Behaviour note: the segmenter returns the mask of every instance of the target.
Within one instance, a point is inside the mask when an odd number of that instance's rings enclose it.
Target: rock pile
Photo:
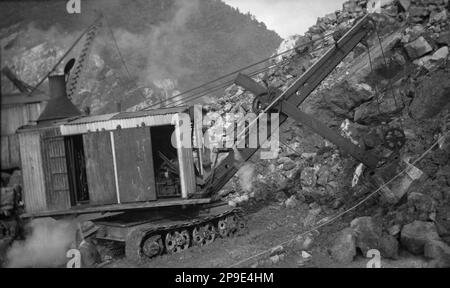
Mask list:
[[[375,177],[370,177],[363,167],[357,172],[358,163],[339,152],[336,147],[310,132],[299,123],[289,121],[280,131],[282,143],[278,159],[255,162],[256,175],[251,193],[242,191],[236,179],[226,188],[232,191],[230,198],[250,194],[256,202],[273,198],[282,206],[292,210],[307,206],[310,212],[304,221],[304,227],[309,227],[317,221],[317,215],[328,209],[345,209],[361,197],[374,190],[400,172],[406,170],[399,178],[383,188],[380,195],[353,213],[355,218],[347,228],[337,234],[330,253],[338,261],[349,263],[359,253],[365,255],[370,248],[379,250],[382,257],[396,259],[403,251],[423,255],[431,260],[430,266],[449,267],[448,252],[450,224],[450,150],[449,137],[441,140],[439,147],[432,150],[418,163],[411,165],[449,129],[450,111],[450,72],[449,49],[450,41],[449,0],[393,0],[379,1],[353,0],[345,3],[342,10],[322,17],[303,35],[290,37],[279,48],[294,47],[298,48],[277,58],[278,66],[254,78],[259,82],[284,90],[307,69],[360,17],[368,12],[372,12],[378,33],[372,33],[368,40],[371,58],[364,46],[358,46],[303,104],[304,110],[328,124],[354,143],[380,156],[381,161]],[[223,98],[210,108],[220,114],[238,111],[250,111],[253,95],[233,85],[226,92]],[[386,142],[386,133],[394,128],[404,132],[405,144],[397,149],[390,149]]]

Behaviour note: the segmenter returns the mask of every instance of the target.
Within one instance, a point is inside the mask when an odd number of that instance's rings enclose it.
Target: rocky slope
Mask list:
[[[434,267],[450,267],[450,213],[450,147],[449,126],[450,112],[449,14],[449,2],[442,0],[381,1],[383,5],[376,6],[377,1],[347,1],[341,10],[321,18],[305,35],[293,37],[279,49],[318,40],[275,61],[283,64],[256,78],[284,90],[321,55],[333,41],[332,37],[320,39],[325,35],[348,29],[358,17],[369,11],[378,9],[374,16],[379,37],[374,32],[368,41],[371,61],[365,46],[358,46],[307,100],[302,107],[362,147],[380,156],[382,160],[374,173],[367,171],[353,159],[339,152],[337,148],[298,123],[290,121],[282,127],[280,158],[264,162],[256,157],[244,167],[222,192],[232,204],[247,207],[274,201],[287,209],[307,209],[307,217],[301,220],[305,231],[351,208],[333,227],[349,227],[340,232],[334,231],[328,239],[316,240],[328,247],[324,253],[337,261],[349,266],[357,254],[365,254],[371,249],[379,249],[382,258],[396,258],[407,253],[422,255],[431,260],[427,265]],[[253,95],[233,85],[218,103],[212,105],[211,109],[222,114],[250,109]],[[406,138],[405,145],[397,152],[385,144],[386,132],[393,129],[403,130]],[[353,209],[354,205],[369,195],[368,199]],[[313,253],[324,249],[309,248]]]

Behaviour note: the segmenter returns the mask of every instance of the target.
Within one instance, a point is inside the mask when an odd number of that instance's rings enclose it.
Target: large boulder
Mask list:
[[[365,256],[369,250],[374,249],[378,249],[380,240],[382,235],[382,228],[379,224],[374,221],[372,217],[362,217],[354,219],[349,226],[353,229],[356,239],[356,245],[362,252]]]
[[[415,96],[409,108],[411,116],[416,119],[424,119],[432,117],[436,115],[450,104],[450,80],[450,67],[448,64],[447,67],[433,72],[429,75],[421,80],[415,91]]]
[[[355,238],[353,234],[353,230],[351,228],[347,228],[341,231],[340,231],[331,249],[330,248],[331,255],[335,260],[343,264],[347,264],[351,263],[356,255]]]
[[[450,266],[450,246],[443,242],[444,241],[433,240],[428,242],[427,242],[424,247],[424,253],[425,257],[429,258],[434,260],[432,264],[434,267],[439,268],[449,268]]]
[[[440,33],[438,39],[436,40],[438,44],[446,45],[450,45],[450,31],[444,31]]]
[[[367,124],[378,123],[389,120],[391,117],[404,108],[397,94],[395,100],[391,94],[384,96],[380,104],[375,100],[363,104],[355,109],[354,117],[354,121],[361,124]]]
[[[416,65],[421,66],[425,68],[430,71],[434,69],[441,61],[445,61],[448,57],[449,53],[449,49],[447,46],[443,46],[445,47],[442,47],[436,51],[431,55],[430,54],[418,59],[417,59],[412,62]]]
[[[425,67],[426,69],[430,71],[447,59],[449,55],[449,48],[446,46],[444,46],[435,51],[433,54],[430,54],[423,57],[412,62],[417,65]]]
[[[398,258],[399,248],[399,243],[397,239],[393,236],[385,234],[381,238],[379,244],[379,248],[381,255],[385,258],[396,259]]]
[[[406,225],[402,228],[401,235],[401,242],[402,246],[406,248],[410,252],[414,254],[420,255],[424,253],[424,248],[427,243],[433,240],[440,240],[435,224],[431,222],[415,221],[411,223]]]
[[[407,52],[409,57],[412,59],[416,59],[434,50],[431,46],[423,36],[422,36],[411,42],[409,43],[404,46]]]
[[[375,221],[372,217],[362,217],[354,219],[351,223],[351,227],[355,236],[356,242],[356,247],[360,249],[364,256],[366,256],[368,251],[372,249],[376,249],[380,251],[382,257],[385,258],[396,259],[398,256],[399,245],[397,239],[390,235],[383,233],[381,225]]]
[[[449,54],[449,48],[446,46],[439,48],[435,53],[434,52],[431,59],[435,61],[443,60],[447,59],[447,58]]]
[[[413,61],[414,64],[418,66],[423,67],[428,70],[431,70],[434,66],[435,68],[435,61],[432,60],[432,56],[431,55],[427,55],[425,56],[420,58]]]
[[[421,220],[425,221],[429,219],[429,215],[432,213],[436,212],[436,202],[430,196],[422,194],[422,193],[413,192],[408,195],[408,204],[410,208],[414,212],[418,214],[418,218]]]
[[[323,98],[324,103],[323,104],[326,108],[330,109],[335,115],[346,117],[346,118],[351,117],[350,111],[357,107],[363,103],[373,98],[374,94],[373,90],[369,85],[365,84],[352,84],[345,82],[343,84],[337,85],[332,88],[334,89],[328,89],[323,92],[324,97]]]
[[[433,24],[436,23],[440,22],[444,22],[448,20],[448,14],[447,10],[443,10],[441,11],[434,11],[431,13],[429,22]]]
[[[428,242],[427,242],[424,247],[424,256],[430,259],[435,259],[439,258],[443,256],[450,257],[450,246],[443,242],[444,241],[436,240],[432,240]]]

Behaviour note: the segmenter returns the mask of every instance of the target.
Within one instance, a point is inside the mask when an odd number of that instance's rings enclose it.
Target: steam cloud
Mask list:
[[[194,72],[182,64],[186,46],[190,46],[195,36],[186,28],[186,23],[193,14],[199,11],[199,0],[175,0],[173,7],[173,16],[164,21],[140,30],[132,30],[133,27],[114,26],[115,17],[126,17],[119,13],[122,1],[111,1],[97,0],[92,3],[92,9],[103,11],[113,33],[125,61],[133,79],[140,87],[151,87],[155,85],[162,89],[176,91],[177,80]],[[13,68],[26,83],[37,83],[71,45],[82,31],[92,23],[84,18],[82,22],[77,22],[77,29],[69,32],[58,25],[54,25],[46,29],[42,29],[35,23],[30,23],[24,32],[19,33],[10,39],[6,39],[1,43],[3,47],[7,46],[4,56],[5,64]],[[91,55],[99,55],[120,76],[128,80],[109,30],[104,25],[95,39]],[[45,43],[39,53],[32,53],[26,52],[27,58],[22,60],[23,53],[18,54],[16,47],[24,51]],[[67,58],[78,57],[82,46],[82,41]],[[169,78],[172,82],[161,87],[161,83],[165,84]],[[90,67],[91,71],[99,67]],[[62,64],[59,68],[62,72]],[[87,17],[92,21],[92,17]]]
[[[31,230],[31,234],[27,236],[26,240],[14,242],[7,254],[7,265],[12,268],[31,267],[58,267],[67,263],[66,253],[70,247],[75,238],[77,226],[75,222],[63,221],[58,221],[50,219],[38,219],[28,223]]]
[[[234,158],[235,162],[234,164],[236,168],[239,168],[237,174],[241,188],[246,192],[250,192],[251,191],[254,179],[254,175],[255,169],[254,165],[250,163],[245,163],[245,162],[240,152],[236,149],[234,151]]]
[[[186,1],[178,0],[175,4],[176,13],[173,18],[152,28],[150,32],[146,34],[139,33],[133,33],[127,30],[121,29],[116,29],[114,33],[120,48],[124,56],[130,67],[134,67],[133,73],[138,79],[140,84],[151,83],[169,78],[170,79],[177,79],[192,72],[191,70],[184,68],[181,61],[186,40],[190,37],[190,33],[186,28],[186,24],[190,16],[198,10],[198,0],[192,1]]]
[[[252,188],[254,179],[255,169],[253,164],[247,163],[241,167],[237,174],[238,174],[239,182],[240,184],[242,189],[246,192],[250,192]]]

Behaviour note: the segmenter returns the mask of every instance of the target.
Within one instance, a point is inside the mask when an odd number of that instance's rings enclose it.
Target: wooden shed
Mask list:
[[[159,202],[187,199],[196,191],[196,176],[192,149],[181,147],[180,121],[181,113],[188,113],[189,109],[185,107],[136,112],[123,112],[94,116],[75,116],[64,119],[52,119],[50,111],[53,104],[50,102],[41,116],[46,120],[40,121],[35,125],[29,125],[18,130],[24,180],[24,198],[27,214],[56,213],[76,209],[89,209],[93,207],[107,206],[113,210],[117,205],[135,207],[137,203]],[[169,170],[176,176],[170,183],[165,182]],[[172,146],[172,137],[177,144]]]

